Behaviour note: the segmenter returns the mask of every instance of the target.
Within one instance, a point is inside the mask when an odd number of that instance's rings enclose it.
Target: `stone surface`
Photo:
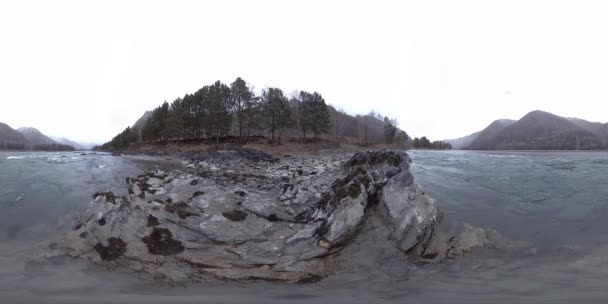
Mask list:
[[[186,172],[168,172],[156,171],[126,179],[130,193],[128,197],[118,197],[110,193],[98,193],[88,208],[75,223],[75,229],[65,236],[63,247],[69,255],[114,267],[118,266],[174,281],[204,281],[217,278],[243,281],[262,280],[285,282],[313,282],[334,273],[341,266],[337,258],[345,247],[355,242],[364,224],[373,219],[374,227],[388,233],[390,247],[402,254],[402,259],[435,260],[460,254],[474,246],[490,245],[486,235],[471,228],[466,234],[450,241],[437,235],[436,226],[440,219],[437,203],[415,183],[409,169],[410,160],[405,152],[385,150],[352,154],[335,154],[311,158],[289,158],[278,160],[260,152],[230,148],[196,158],[186,166]]]

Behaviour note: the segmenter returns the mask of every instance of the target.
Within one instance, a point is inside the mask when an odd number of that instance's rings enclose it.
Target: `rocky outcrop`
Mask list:
[[[306,282],[320,279],[337,271],[340,265],[336,258],[344,247],[355,241],[363,224],[370,219],[380,222],[390,234],[387,246],[397,248],[405,259],[433,261],[462,253],[458,244],[474,245],[465,239],[446,241],[437,235],[436,225],[440,219],[437,203],[415,183],[409,169],[410,159],[403,151],[383,151],[357,153],[353,156],[337,155],[306,159],[270,160],[256,157],[251,161],[225,161],[226,157],[203,157],[188,166],[188,172],[166,172],[156,171],[128,179],[129,197],[120,197],[110,193],[97,193],[89,208],[79,218],[74,229],[66,235],[63,245],[69,255],[88,259],[94,263],[122,267],[151,274],[155,277],[178,281],[185,280],[203,281],[215,278],[245,281],[258,279],[285,282]]]

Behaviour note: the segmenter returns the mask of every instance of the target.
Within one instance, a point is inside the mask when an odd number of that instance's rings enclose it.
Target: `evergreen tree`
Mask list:
[[[271,143],[274,143],[275,136],[275,132],[283,130],[291,124],[291,113],[287,98],[283,94],[282,90],[273,87],[266,89],[262,92],[262,99],[261,103],[262,111],[262,116],[265,126],[271,131]],[[280,144],[280,137],[279,142]]]
[[[169,138],[178,140],[184,137],[183,131],[185,127],[184,121],[183,116],[184,118],[184,112],[182,106],[182,102],[181,97],[172,102],[169,108],[169,112],[167,124],[167,128],[168,128],[167,132]]]
[[[318,92],[311,93],[302,91],[300,93],[300,99],[302,102],[302,130],[303,136],[305,139],[306,130],[311,130],[315,137],[328,130],[330,122],[330,117],[328,109],[324,99]]]
[[[385,116],[384,121],[385,124],[384,129],[384,134],[385,142],[386,144],[390,144],[394,143],[397,131],[396,122],[396,120],[392,120]]]
[[[242,141],[243,133],[243,128],[246,123],[246,119],[248,118],[246,114],[246,109],[251,106],[250,104],[253,97],[253,94],[248,86],[244,80],[239,77],[230,85],[230,98],[233,105],[237,120],[239,141]]]
[[[253,96],[250,101],[246,103],[246,105],[244,109],[245,125],[247,129],[247,132],[245,141],[248,142],[250,134],[252,129],[258,128],[262,128],[264,126],[261,124],[262,118],[260,117],[262,112],[261,107],[261,97]]]
[[[206,119],[203,120],[203,125],[208,133],[215,135],[218,145],[220,136],[227,134],[232,122],[232,117],[231,112],[232,104],[230,98],[230,89],[227,85],[223,84],[219,81],[210,86],[203,87],[202,92],[202,106],[205,111]]]

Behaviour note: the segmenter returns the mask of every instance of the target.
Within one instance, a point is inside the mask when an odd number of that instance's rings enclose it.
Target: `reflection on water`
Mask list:
[[[462,222],[493,228],[510,238],[530,242],[532,246],[520,252],[481,250],[460,260],[434,265],[411,265],[387,253],[374,250],[382,240],[366,239],[365,232],[355,244],[369,248],[345,248],[356,253],[361,260],[356,268],[344,269],[334,276],[315,284],[281,285],[266,283],[242,284],[227,282],[179,286],[147,280],[139,275],[106,270],[80,260],[58,257],[34,262],[25,258],[49,250],[40,241],[59,239],[72,223],[73,216],[87,206],[93,192],[109,190],[125,195],[124,177],[137,175],[140,170],[160,166],[153,160],[75,153],[0,153],[0,275],[0,297],[3,303],[122,303],[126,302],[147,303],[328,303],[570,303],[574,301],[585,303],[605,303],[608,298],[608,241],[605,236],[608,226],[608,153],[429,151],[412,151],[412,169],[416,179],[429,193],[437,198],[445,215],[445,229]],[[159,164],[166,169],[182,165],[172,162]]]

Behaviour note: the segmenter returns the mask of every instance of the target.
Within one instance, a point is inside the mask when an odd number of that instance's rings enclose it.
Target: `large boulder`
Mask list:
[[[447,245],[440,246],[436,233],[436,225],[440,218],[437,203],[415,183],[409,169],[410,160],[405,152],[383,150],[357,153],[348,159],[342,156],[276,162],[257,158],[252,162],[227,162],[208,159],[195,161],[190,172],[150,172],[135,178],[127,178],[129,196],[118,197],[110,193],[98,193],[87,210],[82,213],[73,230],[66,235],[63,244],[69,255],[85,258],[95,263],[126,268],[170,280],[188,280],[201,281],[218,278],[246,281],[259,279],[286,282],[303,282],[320,279],[333,273],[340,267],[336,257],[344,247],[353,242],[365,221],[372,217],[388,229],[394,247],[403,253],[403,259],[435,259],[446,256]]]

